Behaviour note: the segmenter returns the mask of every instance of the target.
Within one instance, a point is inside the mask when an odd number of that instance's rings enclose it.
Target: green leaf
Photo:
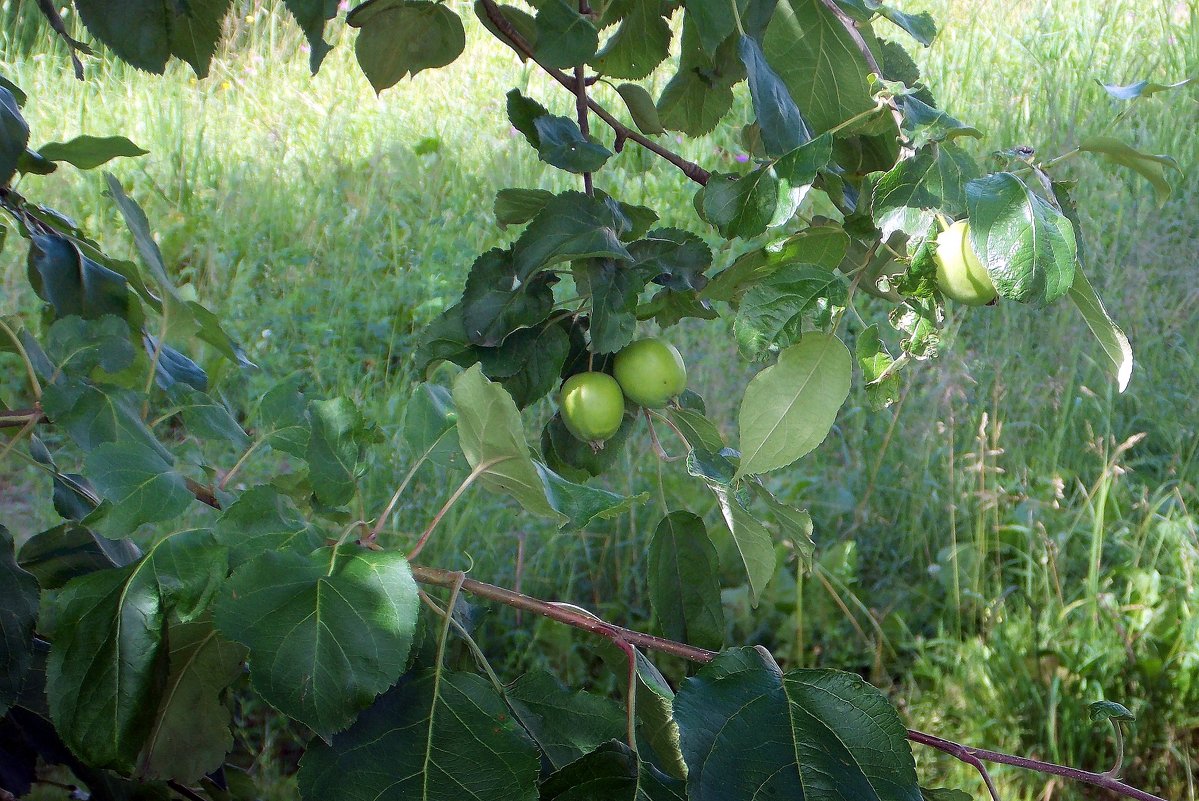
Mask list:
[[[170,27],[170,48],[173,55],[189,64],[199,79],[207,77],[211,61],[222,32],[223,20],[232,4],[232,0],[189,0],[185,3],[173,4],[168,8],[173,12]]]
[[[707,299],[736,302],[753,286],[783,268],[800,264],[816,264],[831,270],[836,269],[844,259],[849,245],[849,237],[840,226],[820,225],[810,227],[779,243],[742,254],[725,270],[717,274],[703,291],[702,295]]]
[[[540,143],[539,150],[539,158],[550,165],[577,174],[592,172],[599,170],[613,154],[607,148],[584,137],[576,122],[566,117],[545,115],[537,117],[534,121]]]
[[[506,188],[498,191],[494,204],[494,212],[499,225],[523,225],[533,219],[555,196],[547,190]]]
[[[295,377],[281,381],[265,393],[259,402],[256,414],[257,435],[274,449],[299,458],[306,458],[312,428],[307,413],[307,402],[298,388],[299,382]]]
[[[141,553],[129,539],[109,540],[84,527],[69,522],[33,536],[20,549],[19,563],[22,568],[35,576],[40,586],[47,590],[57,589],[76,577],[99,571],[126,566],[140,558]]]
[[[537,29],[534,17],[522,9],[512,6],[500,4],[495,4],[501,16],[509,22],[513,28],[525,41],[530,46],[536,49],[537,41]],[[527,61],[527,57],[524,52],[509,40],[507,36],[495,24],[488,14],[487,8],[481,0],[475,0],[473,5],[476,16],[490,33],[515,51],[522,63]]]
[[[453,399],[459,415],[458,424],[460,444],[468,462],[489,489],[511,495],[529,512],[554,519],[559,523],[565,522],[565,517],[552,506],[546,497],[542,476],[530,456],[519,412],[511,398],[502,387],[485,379],[479,366],[475,365],[456,378],[453,387]]]
[[[14,540],[8,530],[0,524],[0,584],[5,588],[0,600],[0,661],[5,665],[0,674],[0,714],[6,713],[9,707],[17,701],[33,661],[34,632],[38,617],[39,591],[38,580],[17,563]]]
[[[779,199],[779,183],[772,169],[765,165],[744,176],[732,174],[714,173],[704,191],[703,209],[705,218],[717,227],[723,237],[730,239],[737,237],[751,238],[764,233],[775,215]]]
[[[610,519],[627,512],[632,506],[646,500],[647,494],[626,497],[601,489],[571,482],[563,478],[540,462],[534,462],[542,480],[545,496],[553,508],[567,519],[566,525],[573,530],[584,529],[596,519]]]
[[[639,281],[635,272],[610,259],[589,259],[576,262],[573,271],[575,282],[581,295],[590,298],[592,311],[590,319],[591,350],[598,354],[616,353],[632,341],[636,328],[636,304],[643,282]]]
[[[169,650],[167,679],[161,693],[162,700],[139,758],[137,774],[147,779],[174,780],[189,784],[220,768],[233,745],[230,708],[222,701],[222,693],[240,676],[244,649],[221,638],[206,618],[183,623],[172,623],[168,634]]]
[[[716,496],[722,515],[744,567],[750,590],[751,600],[756,604],[762,593],[774,576],[776,567],[776,557],[773,540],[762,522],[751,512],[732,488],[709,481],[709,487]],[[692,451],[693,457],[698,452]]]
[[[666,776],[644,761],[626,744],[615,738],[569,764],[554,772],[540,786],[540,801],[686,801],[684,782]]]
[[[497,249],[492,249],[479,256],[472,266],[466,281],[462,301],[462,313],[468,339],[475,344],[492,347],[497,346],[515,330],[536,326],[548,317],[553,308],[554,298],[550,283],[539,277],[529,280],[518,277],[511,253]]]
[[[982,139],[982,134],[978,129],[961,122],[944,111],[929,105],[919,98],[910,94],[905,94],[897,100],[904,116],[904,129],[908,132],[912,148],[920,149],[930,143],[949,141],[962,135]]]
[[[731,36],[736,29],[736,18],[732,12],[732,4],[727,0],[688,0],[685,4],[688,22],[694,26],[698,42],[709,57],[714,56],[719,46]],[[740,0],[736,3],[737,15],[745,16],[749,3],[745,0]]]
[[[559,414],[555,413],[543,430],[542,441],[542,451],[549,466],[555,471],[575,480],[584,480],[589,476],[598,476],[610,470],[622,454],[626,444],[637,424],[637,418],[632,415],[626,415],[619,430],[615,435],[604,442],[604,447],[598,451],[575,437],[568,431]]]
[[[356,491],[358,462],[367,433],[365,421],[356,406],[347,397],[321,401],[314,401],[309,404],[309,416],[312,427],[305,458],[309,465],[309,476],[318,500],[328,506],[340,506],[350,501]]]
[[[668,56],[671,37],[670,27],[662,15],[662,0],[628,0],[629,9],[614,34],[610,36],[601,49],[589,63],[601,74],[611,78],[638,80],[645,78]]]
[[[586,258],[609,258],[631,262],[632,257],[619,239],[618,230],[619,225],[612,208],[601,199],[590,197],[580,192],[565,192],[554,197],[529,225],[512,247],[517,279],[526,281],[537,271],[562,262]]]
[[[308,522],[289,498],[267,484],[247,489],[223,510],[213,529],[217,541],[228,548],[230,566],[235,569],[265,552],[290,551],[306,555],[324,544],[325,538],[320,530]]]
[[[871,210],[874,221],[885,239],[898,230],[912,236],[926,231],[933,212],[940,212],[951,217],[957,217],[966,209],[968,186],[979,174],[977,165],[965,151],[950,143],[944,143],[901,161],[880,177],[874,187]]]
[[[346,798],[347,776],[354,776],[354,797],[379,801],[461,801],[466,798],[514,801],[537,801],[538,751],[494,690],[482,678],[474,674],[425,672],[405,679],[360,716],[356,725],[327,744],[319,741],[308,749],[301,761],[298,779],[303,799]]]
[[[338,9],[338,0],[283,0],[285,6],[298,23],[304,34],[310,48],[310,70],[315,75],[325,57],[333,47],[323,40],[323,34],[326,21],[331,20],[336,16]]]
[[[86,320],[76,316],[62,318],[54,322],[45,336],[45,350],[58,369],[81,375],[89,375],[96,367],[111,375],[126,369],[134,362],[135,350],[130,338],[130,330],[125,321],[115,316],[107,315],[96,319]]]
[[[841,23],[825,8],[820,0],[780,0],[771,19],[762,44],[766,58],[788,90],[792,99],[803,112],[814,133],[822,133],[874,106],[868,82],[868,68]]]
[[[130,0],[115,5],[107,0],[76,0],[75,9],[91,34],[101,41],[122,60],[139,69],[158,74],[163,72],[171,54],[169,28],[171,15],[170,4],[157,0]]]
[[[135,442],[110,442],[99,445],[87,455],[84,465],[84,473],[103,497],[113,503],[99,525],[100,534],[118,539],[132,534],[143,524],[169,520],[183,513],[194,499],[184,479],[160,453]]]
[[[880,337],[877,324],[872,324],[858,334],[855,347],[857,361],[862,374],[868,399],[873,409],[879,411],[890,406],[898,400],[900,388],[899,374],[895,372],[888,373],[895,361],[886,348]]]
[[[827,670],[793,670],[784,674],[764,651],[743,648],[724,652],[692,678],[684,681],[674,701],[687,768],[690,801],[764,797],[823,799],[853,799],[857,801],[920,801],[921,797],[904,726],[884,695],[853,674]],[[753,759],[745,759],[744,743],[754,742]]]
[[[54,173],[59,165],[45,158],[39,153],[30,149],[26,149],[18,160],[17,169],[22,175],[30,174],[41,175],[48,175]]]
[[[1101,136],[1094,136],[1084,139],[1078,146],[1079,151],[1098,153],[1113,163],[1133,170],[1148,180],[1153,187],[1159,208],[1170,198],[1172,188],[1166,174],[1167,167],[1182,176],[1182,170],[1175,159],[1166,155],[1154,155],[1142,152],[1113,137]]]
[[[701,290],[709,283],[703,273],[712,265],[712,251],[696,234],[676,228],[659,228],[648,232],[645,237],[629,245],[629,251],[633,256],[637,270],[650,280],[676,291]]]
[[[548,110],[537,101],[523,95],[519,89],[511,89],[506,96],[506,109],[511,124],[524,135],[529,144],[536,149],[540,148],[540,138],[534,123],[536,119],[549,114]]]
[[[668,407],[666,411],[671,421],[692,448],[697,448],[717,453],[724,449],[725,444],[720,432],[712,422],[700,412],[693,409]]]
[[[404,672],[416,624],[418,605],[417,589],[406,560],[398,553],[369,551],[350,544],[334,548],[323,548],[310,554],[267,551],[233,573],[214,606],[215,624],[221,634],[249,648],[250,679],[255,689],[275,708],[326,736],[345,728]]]
[[[805,510],[793,507],[780,501],[760,483],[752,484],[755,495],[766,503],[770,516],[778,530],[779,538],[789,541],[804,568],[811,568],[815,547],[812,537],[814,527],[810,514]]]
[[[1066,294],[1073,282],[1077,255],[1075,234],[1070,222],[1012,173],[997,173],[970,182],[967,186],[967,204],[970,223],[970,244],[985,266],[1001,297],[1039,307],[1046,305]]]
[[[125,278],[83,255],[69,239],[55,235],[32,234],[30,238],[30,246],[27,259],[27,273],[31,286],[40,298],[52,306],[56,317],[76,316],[94,319],[110,314],[124,319],[130,314],[130,297]]]
[[[105,137],[95,137],[83,135],[64,143],[52,142],[40,147],[38,151],[43,158],[56,162],[67,162],[82,170],[92,169],[118,157],[136,157],[148,154],[149,151],[143,150],[126,138],[121,136]]]
[[[679,732],[672,716],[673,692],[663,675],[643,653],[633,648],[633,669],[635,676],[635,707],[638,743],[648,743],[660,766],[672,776],[681,779],[687,774],[679,748]],[[608,639],[593,646],[610,670],[624,682],[629,672],[629,660],[625,652],[617,647]]]
[[[538,744],[552,768],[562,768],[610,740],[625,736],[625,719],[623,710],[608,698],[579,690],[568,690],[545,670],[532,670],[519,677],[506,688],[505,696],[516,717]]]
[[[702,519],[689,512],[677,511],[669,514],[660,521],[651,540],[648,557],[647,578],[651,602],[664,635],[669,638],[712,650],[719,650],[724,643],[725,625],[718,578],[719,565],[716,551],[709,538]]]
[[[355,54],[360,67],[377,94],[394,85],[407,76],[414,76],[423,70],[442,67],[451,63],[464,51],[465,33],[460,17],[444,5],[424,0],[367,0],[347,15],[347,24],[360,29],[355,45]]]
[[[1134,722],[1136,718],[1128,708],[1117,702],[1106,700],[1099,700],[1088,705],[1089,714],[1092,722],[1106,721],[1119,722]]]
[[[583,64],[595,55],[599,45],[598,32],[594,24],[564,0],[545,0],[539,5],[536,17],[536,43],[534,55],[538,62],[552,68],[564,68]]]
[[[777,157],[803,146],[813,138],[808,124],[786,87],[767,61],[760,45],[747,35],[740,35],[739,40],[739,54],[746,68],[748,85],[754,110],[760,130],[761,140],[768,156]]]
[[[1157,93],[1185,87],[1198,80],[1192,77],[1172,84],[1164,84],[1142,80],[1126,85],[1098,82],[1114,99],[1129,101],[1151,96]]]
[[[138,410],[140,398],[137,394],[108,387],[102,390],[86,381],[66,380],[44,387],[43,409],[53,422],[67,432],[80,448],[90,451],[105,443],[116,442],[138,445],[156,452],[165,460],[171,457],[169,453],[142,421]]]
[[[775,163],[775,173],[783,180],[794,186],[803,186],[812,184],[819,172],[829,167],[833,162],[833,138],[827,134],[823,134],[783,154]]]
[[[458,445],[456,422],[457,416],[450,393],[445,387],[429,383],[420,383],[415,387],[404,411],[404,440],[419,458],[424,458],[440,466],[458,468],[463,466],[464,458]]]
[[[711,56],[704,51],[695,17],[689,12],[684,17],[680,57],[677,70],[660,95],[657,106],[662,124],[668,129],[681,131],[690,136],[698,136],[711,132],[732,106],[733,97],[732,86],[745,77],[745,70],[737,51],[737,39],[729,36]]]
[[[165,636],[168,611],[185,620],[197,617],[225,576],[225,554],[206,530],[179,532],[159,541],[139,562],[120,569],[99,571],[71,580],[46,604],[41,617],[56,620],[47,668],[47,692],[51,717],[65,744],[89,765],[130,772],[154,723],[169,665]]]
[[[852,371],[850,353],[836,336],[810,331],[798,343],[781,352],[777,363],[760,372],[748,385],[741,406],[739,420],[742,458],[736,477],[759,474],[789,465],[818,446],[827,436],[848,393]]]
[[[239,448],[244,448],[250,443],[247,435],[225,404],[207,394],[198,391],[184,384],[176,384],[168,389],[168,394],[176,408],[182,416],[184,424],[190,433],[201,438],[227,441]]]
[[[1070,298],[1081,313],[1087,325],[1098,340],[1114,369],[1118,390],[1123,393],[1130,381],[1133,367],[1133,354],[1129,340],[1123,331],[1112,319],[1081,268],[1076,266],[1073,280],[1068,293]]]
[[[937,27],[933,18],[928,12],[922,12],[918,14],[907,14],[890,5],[866,0],[866,2],[876,10],[879,15],[895,24],[910,35],[923,46],[930,47],[937,34]]]
[[[618,93],[624,102],[637,129],[647,135],[655,135],[665,133],[665,129],[659,117],[657,108],[651,96],[645,88],[638,84],[628,83],[623,83],[616,87]]]
[[[777,271],[757,283],[743,295],[734,324],[734,333],[743,356],[751,359],[764,357],[772,346],[784,348],[798,342],[803,332],[802,323],[806,320],[827,320],[833,306],[844,306],[847,294],[845,284],[839,274],[818,265],[795,264]]]

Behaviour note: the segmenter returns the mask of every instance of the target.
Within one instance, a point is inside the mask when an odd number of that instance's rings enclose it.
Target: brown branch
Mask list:
[[[36,4],[40,11],[44,15],[52,29],[67,45],[77,80],[84,81],[83,66],[76,53],[81,52],[88,55],[92,54],[91,48],[70,36],[60,15],[52,0],[37,0]]]
[[[624,140],[630,140],[661,157],[678,168],[691,180],[701,185],[706,185],[710,177],[708,171],[619,122],[612,114],[590,97],[585,101],[588,108],[607,124],[616,134],[618,143]],[[493,0],[480,0],[489,19],[517,52],[537,64],[549,75],[578,97],[578,84],[575,78],[542,63],[535,57],[529,44],[503,15]]]
[[[46,422],[47,418],[40,408],[31,408],[27,409],[9,409],[0,410],[0,428],[20,428],[32,423],[37,424]]]
[[[1164,799],[1126,784],[1110,774],[1092,772],[1033,759],[982,749],[974,748],[915,730],[908,730],[907,735],[909,740],[934,748],[969,764],[979,761],[1010,765],[1028,770],[1057,776],[1109,790],[1122,796],[1140,801],[1166,801]]]

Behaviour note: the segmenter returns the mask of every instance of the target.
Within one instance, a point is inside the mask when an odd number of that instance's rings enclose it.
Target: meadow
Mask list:
[[[1115,756],[1107,730],[1087,719],[1087,703],[1109,697],[1134,709],[1128,779],[1173,799],[1199,799],[1199,308],[1199,205],[1199,92],[1193,87],[1144,100],[1112,129],[1146,151],[1173,155],[1183,168],[1171,199],[1159,208],[1146,181],[1080,157],[1068,162],[1092,251],[1092,279],[1132,341],[1137,360],[1130,389],[1117,394],[1095,343],[1072,307],[951,310],[940,357],[910,369],[900,403],[878,415],[855,393],[828,441],[773,484],[779,495],[812,511],[818,560],[810,576],[786,570],[754,610],[744,587],[725,590],[733,642],[762,642],[790,663],[856,669],[892,693],[913,726],[977,745],[1103,770]],[[33,16],[10,1],[0,4],[0,71],[26,90],[34,144],[86,134],[124,134],[151,154],[110,165],[146,209],[174,275],[224,318],[260,370],[225,380],[226,398],[242,410],[275,381],[298,372],[318,394],[353,397],[395,445],[368,473],[368,496],[385,501],[408,468],[400,431],[414,376],[410,357],[422,326],[449,305],[475,253],[512,238],[493,221],[492,198],[502,186],[566,188],[565,176],[550,176],[504,117],[504,92],[516,85],[563,114],[570,99],[489,37],[460,0],[452,3],[467,21],[467,54],[448,69],[420,75],[376,97],[353,63],[350,32],[333,25],[338,45],[316,77],[309,76],[298,30],[268,2],[240,2],[223,52],[204,81],[178,63],[158,78],[105,59],[90,60],[86,82],[74,81],[65,53]],[[1049,158],[1107,127],[1122,108],[1098,84],[1199,76],[1199,1],[931,0],[901,5],[935,14],[942,34],[919,58],[926,82],[951,112],[985,131],[976,154],[1025,144]],[[422,560],[538,595],[573,601],[614,620],[644,624],[649,608],[641,583],[646,537],[661,510],[651,503],[581,534],[560,533],[476,488],[450,511]],[[497,664],[547,664],[567,681],[616,686],[568,631],[492,611],[476,622]],[[708,237],[722,267],[739,252],[699,227],[683,177],[631,146],[598,179],[627,200],[669,210],[663,220]],[[66,170],[23,179],[20,190],[72,216],[117,255],[134,251],[99,175]],[[736,421],[732,402],[752,373],[722,330],[685,323],[676,337],[714,420]],[[676,465],[662,465],[642,442],[630,450],[619,491],[648,491],[714,519],[708,495]],[[53,524],[53,511],[25,501],[38,478],[11,460],[0,465],[0,520],[22,539]],[[253,766],[263,786],[286,798],[289,765],[269,716],[247,706],[239,736],[264,754]],[[390,536],[405,543],[445,501],[447,477],[430,467],[421,472],[392,520]],[[998,768],[993,774],[1006,800],[1098,798],[1046,778]],[[0,253],[0,314],[30,311],[22,249],[11,239]],[[686,157],[726,170],[742,151],[729,133],[677,144]],[[976,776],[920,755],[932,774],[975,790]],[[4,360],[0,400],[21,386]],[[598,86],[599,100],[619,109],[616,93]]]

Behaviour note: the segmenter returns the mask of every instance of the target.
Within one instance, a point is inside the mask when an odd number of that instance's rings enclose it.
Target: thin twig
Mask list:
[[[28,409],[14,409],[10,410],[6,409],[0,410],[0,428],[22,427],[32,421],[34,424],[46,422],[47,418],[42,410],[38,408],[30,408]]]
[[[619,122],[614,116],[594,100],[589,97],[586,102],[588,108],[607,124],[616,134],[618,144],[623,140],[630,140],[668,161],[679,169],[691,180],[701,185],[706,185],[710,177],[708,171]],[[489,19],[519,53],[540,66],[544,71],[571,92],[577,95],[577,84],[575,78],[538,61],[528,43],[503,15],[493,0],[480,0]]]
[[[91,56],[92,52],[87,45],[70,36],[60,15],[52,0],[37,0],[37,6],[57,35],[65,42],[68,47],[76,79],[84,81],[84,72],[82,62],[77,56],[78,51]]]

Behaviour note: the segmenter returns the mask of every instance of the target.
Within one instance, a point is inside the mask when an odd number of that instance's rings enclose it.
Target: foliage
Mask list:
[[[211,312],[174,283],[142,210],[111,175],[108,190],[132,234],[141,265],[111,257],[70,220],[5,187],[0,200],[29,249],[29,287],[45,303],[42,321],[4,321],[5,344],[29,370],[30,408],[4,412],[3,423],[30,438],[30,457],[55,479],[56,507],[69,525],[37,536],[9,558],[15,592],[4,608],[8,665],[3,703],[44,722],[30,755],[60,763],[64,743],[84,765],[140,779],[213,784],[229,743],[220,698],[246,660],[255,692],[324,739],[306,754],[299,779],[305,796],[457,797],[467,763],[473,788],[517,798],[602,796],[720,798],[725,777],[704,776],[709,759],[722,763],[744,791],[836,793],[845,780],[860,798],[915,799],[921,795],[903,725],[886,699],[855,676],[828,670],[782,671],[757,650],[726,650],[674,693],[621,631],[584,615],[563,620],[606,636],[625,653],[629,678],[626,742],[595,737],[585,716],[566,737],[594,745],[551,761],[556,745],[480,658],[487,679],[447,669],[444,652],[451,629],[473,644],[455,605],[464,579],[450,577],[451,597],[434,650],[422,647],[415,582],[438,583],[436,573],[412,564],[443,517],[440,511],[404,557],[377,537],[393,508],[364,509],[361,473],[379,434],[348,398],[310,398],[286,381],[265,395],[252,421],[238,421],[215,391],[221,372],[254,367]],[[641,321],[668,328],[684,318],[733,317],[743,352],[771,363],[745,388],[737,450],[729,447],[693,392],[666,414],[645,412],[646,423],[675,430],[687,452],[685,470],[713,492],[755,601],[776,577],[776,539],[808,555],[812,520],[770,493],[760,475],[790,466],[825,439],[851,387],[853,359],[837,334],[859,291],[890,305],[901,358],[887,362],[880,334],[855,350],[875,391],[933,352],[944,304],[919,276],[922,249],[948,217],[970,216],[974,243],[1003,299],[1040,307],[1069,294],[1102,341],[1123,389],[1131,369],[1131,351],[1083,275],[1076,218],[1050,168],[1018,151],[990,175],[951,140],[978,133],[927,103],[922,85],[886,70],[872,22],[894,23],[926,45],[935,32],[930,20],[873,3],[752,2],[721,9],[700,0],[685,6],[676,74],[653,108],[629,83],[621,94],[641,130],[707,131],[729,114],[735,86],[745,79],[755,121],[746,126],[758,160],[746,173],[709,173],[606,116],[617,135],[611,149],[591,136],[587,112],[572,121],[515,92],[508,95],[509,119],[546,163],[585,177],[585,192],[511,193],[495,205],[505,224],[527,225],[508,247],[480,255],[464,285],[461,303],[433,325],[417,359],[422,370],[446,360],[462,367],[451,392],[423,385],[424,419],[405,430],[420,459],[471,468],[446,509],[475,481],[516,499],[527,511],[576,529],[640,502],[580,482],[611,467],[611,455],[546,430],[540,453],[530,452],[520,412],[569,376],[628,346]],[[536,59],[586,103],[585,83],[554,70],[587,64],[604,78],[643,80],[671,55],[673,5],[647,0],[581,10],[547,1],[531,19],[483,0],[476,9],[521,57]],[[375,90],[454,60],[463,49],[462,23],[448,7],[418,0],[369,0],[346,17],[359,32],[355,54]],[[228,3],[123,9],[76,1],[89,32],[134,67],[161,72],[173,56],[206,74]],[[695,211],[722,237],[747,243],[735,262],[708,282],[711,254],[694,233],[652,227],[658,213],[594,190],[592,175],[630,140],[660,153],[700,185]],[[718,575],[702,520],[675,512],[659,526],[650,588],[662,627],[717,644],[712,620]],[[79,139],[32,151],[17,92],[0,88],[0,179],[51,172],[58,161],[84,169],[143,152],[126,139]],[[1159,187],[1169,162],[1110,141],[1088,141],[1077,147],[1133,168]],[[314,71],[328,50],[324,29],[337,4],[287,2],[309,40]],[[274,452],[302,463],[240,493],[230,480],[248,458]],[[726,726],[763,740],[771,759],[746,765],[740,744],[711,736]],[[48,421],[72,442],[52,454],[31,433]],[[77,545],[52,571],[35,556],[53,551],[69,531]],[[231,445],[243,454],[227,472],[208,455]],[[39,705],[33,664],[43,654],[48,708]],[[671,564],[695,574],[684,591],[671,591]],[[198,707],[203,722],[181,721],[177,695]],[[182,521],[196,501],[210,507],[196,527]],[[26,756],[15,768],[27,785],[36,764]],[[82,474],[60,472],[58,460],[80,462]],[[838,244],[806,249],[817,232]]]

